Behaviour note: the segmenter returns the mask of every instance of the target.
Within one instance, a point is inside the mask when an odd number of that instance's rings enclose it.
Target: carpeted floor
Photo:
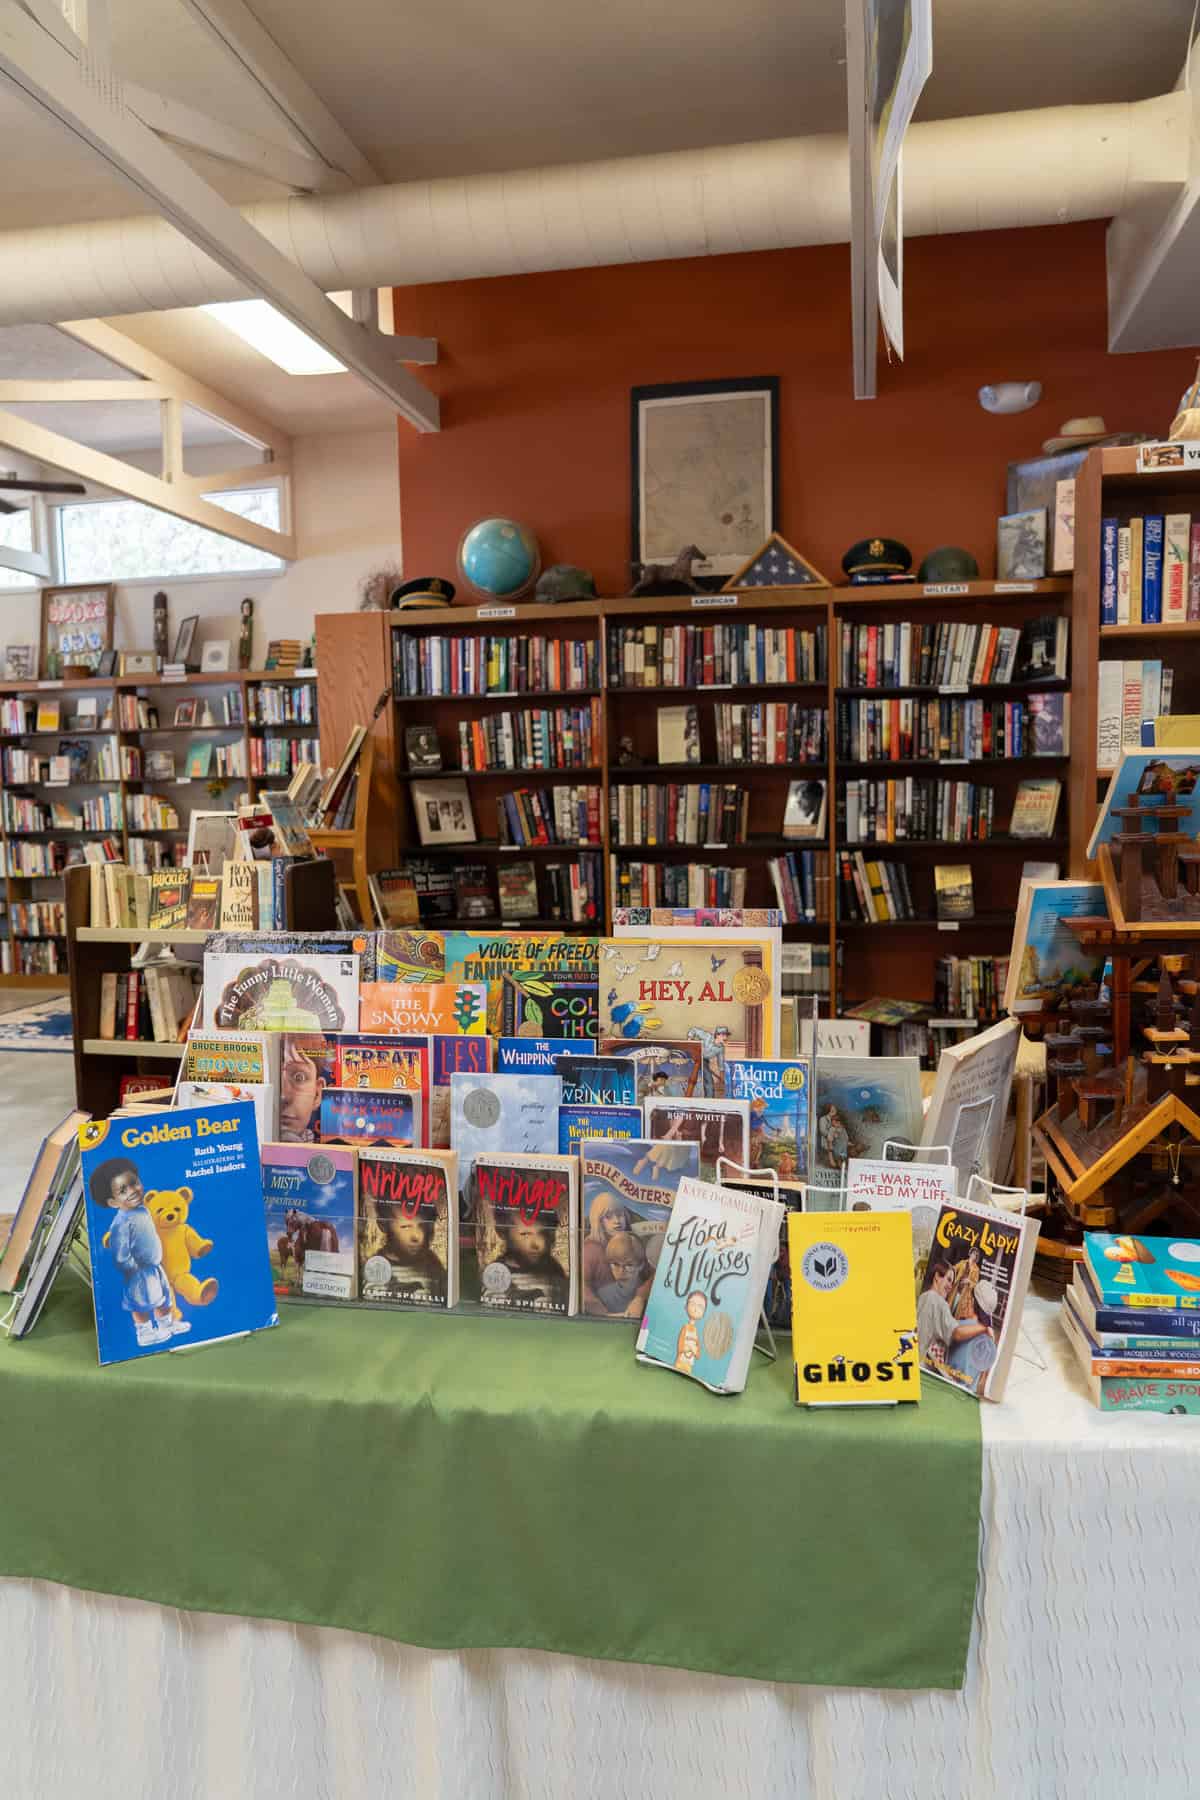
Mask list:
[[[4,1006],[0,1013],[0,1051],[43,1052],[71,1054],[72,1047],[70,1003],[66,996],[25,995],[20,996],[22,1004]],[[10,991],[3,996],[8,1000]]]

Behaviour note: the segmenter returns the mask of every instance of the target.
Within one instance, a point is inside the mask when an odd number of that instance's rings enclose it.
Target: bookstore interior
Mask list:
[[[718,111],[732,71],[749,96],[707,150],[646,83],[647,24],[595,22],[588,44],[638,80],[600,136],[578,117],[450,153],[432,111],[403,140],[369,42],[406,61],[397,23],[351,0],[346,45],[331,45],[311,5],[188,0],[174,40],[145,0],[106,5],[23,0],[0,41],[0,119],[20,178],[45,148],[45,208],[0,197],[0,857],[0,1705],[15,1798],[157,1794],[311,1796],[680,1795],[1013,1793],[1186,1794],[1199,1750],[1178,1581],[1200,1460],[1200,391],[1189,255],[1190,8],[1161,0],[1151,44],[1116,35],[1106,84],[1081,85],[1057,22],[1046,23],[1045,109],[997,75],[988,118],[942,0],[852,0],[812,104],[840,101],[850,138],[787,136],[756,45],[707,7],[698,95]],[[425,24],[454,111],[531,113],[562,71],[544,45],[491,88]],[[783,187],[816,191],[822,156],[851,171],[849,219],[822,226]],[[1014,45],[971,0],[972,29],[999,67]],[[950,204],[958,160],[998,188]],[[126,82],[116,111],[99,99],[98,66]],[[1068,206],[1043,170],[1081,166]],[[897,253],[902,140],[911,215]],[[161,215],[126,219],[131,180]],[[291,145],[257,136],[269,100]],[[928,217],[932,185],[967,231]],[[204,107],[238,70],[222,121]],[[65,1749],[57,1693],[80,1715]]]

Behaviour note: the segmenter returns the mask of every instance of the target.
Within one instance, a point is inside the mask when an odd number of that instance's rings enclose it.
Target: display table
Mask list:
[[[1032,1300],[1026,1318],[1048,1368],[1016,1362],[1003,1408],[984,1407],[981,1579],[964,1690],[904,1693],[776,1684],[521,1650],[430,1652],[344,1631],[189,1613],[23,1580],[0,1581],[0,1714],[7,1792],[47,1800],[251,1799],[346,1800],[381,1793],[431,1800],[482,1800],[511,1795],[597,1800],[634,1793],[691,1800],[710,1795],[837,1800],[920,1800],[960,1793],[982,1800],[1078,1792],[1107,1797],[1192,1792],[1200,1738],[1192,1691],[1198,1633],[1192,1596],[1194,1499],[1200,1488],[1200,1434],[1190,1418],[1103,1417],[1090,1406],[1049,1302]],[[747,1529],[799,1537],[817,1567],[843,1528],[848,1497],[831,1491],[821,1517],[790,1517],[786,1494],[748,1506]],[[374,1530],[397,1578],[427,1552],[419,1520],[388,1533],[403,1496],[381,1495],[366,1518],[348,1494],[345,1530]],[[120,1544],[123,1514],[116,1472],[110,1489],[88,1495],[98,1535]],[[625,1520],[613,1514],[610,1548],[587,1539],[616,1583]],[[667,1485],[685,1548],[699,1501]],[[181,1482],[175,1527],[182,1535],[205,1530]],[[881,1515],[904,1504],[904,1495],[880,1479],[870,1494]],[[279,1531],[306,1521],[303,1495]]]

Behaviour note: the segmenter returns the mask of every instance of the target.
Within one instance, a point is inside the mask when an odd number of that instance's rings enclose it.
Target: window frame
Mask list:
[[[108,493],[100,495],[73,496],[48,503],[46,510],[52,516],[48,519],[46,551],[51,565],[51,581],[57,585],[71,585],[66,571],[61,514],[66,507],[97,506],[128,503],[147,505],[128,495]],[[281,558],[279,567],[246,570],[195,572],[179,574],[160,573],[125,577],[108,575],[103,578],[122,588],[187,584],[217,581],[264,581],[277,579],[287,574],[292,564]],[[265,474],[264,479],[240,483],[228,489],[212,489],[203,496],[211,501],[217,493],[241,493],[272,489],[279,497],[279,530],[285,530],[289,503],[286,476]],[[27,594],[37,590],[19,586],[6,591],[15,594]],[[182,524],[195,523],[181,519]],[[0,594],[7,592],[0,586]]]

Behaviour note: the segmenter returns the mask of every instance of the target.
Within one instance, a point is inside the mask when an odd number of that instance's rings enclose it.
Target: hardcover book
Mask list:
[[[1200,1310],[1166,1310],[1131,1307],[1124,1303],[1114,1308],[1102,1305],[1098,1291],[1084,1263],[1078,1261],[1073,1267],[1070,1293],[1073,1308],[1090,1335],[1105,1347],[1120,1348],[1134,1342],[1142,1346],[1157,1344],[1200,1355]]]
[[[943,1203],[954,1200],[958,1186],[956,1170],[950,1165],[928,1162],[873,1158],[851,1158],[847,1165],[846,1211],[905,1211],[911,1217],[914,1291],[918,1291],[923,1281],[934,1229]]]
[[[252,1105],[212,1106],[185,1114],[168,1111],[94,1121],[79,1127],[99,1359],[105,1364],[256,1331],[278,1323],[271,1271],[263,1230],[263,1185]]]
[[[796,1404],[811,1406],[887,1404],[920,1400],[920,1370],[917,1354],[917,1321],[914,1295],[911,1221],[905,1212],[818,1214],[792,1212],[787,1221],[793,1303],[792,1328]]]
[[[382,1034],[404,1034],[485,1035],[487,1020],[487,990],[485,984],[449,982],[435,984],[385,981],[361,983],[359,1022],[362,1030]]]
[[[335,1055],[334,1085],[345,1090],[353,1089],[379,1091],[404,1090],[416,1096],[425,1093],[429,1079],[429,1039],[419,1034],[400,1040],[393,1036],[358,1033],[337,1034],[333,1040]]]
[[[978,1399],[1001,1400],[1015,1347],[1040,1224],[1030,1216],[952,1200],[940,1209],[917,1306],[921,1366],[927,1373],[973,1393]]]
[[[452,1151],[420,1150],[404,1151],[369,1148],[359,1155],[359,1248],[360,1296],[363,1300],[409,1307],[454,1307],[458,1298],[458,1237],[457,1160]]]
[[[192,876],[186,912],[186,925],[188,929],[195,930],[213,931],[217,928],[222,884],[221,877],[213,877],[197,872]]]
[[[280,1037],[276,1034],[219,1032],[206,1034],[190,1033],[185,1042],[180,1067],[181,1079],[197,1081],[240,1081],[278,1085]]]
[[[505,1037],[534,1037],[547,1036],[594,1041],[597,1034],[598,996],[596,980],[561,979],[548,972],[536,980],[527,971],[520,976],[506,975],[501,984],[501,1035]]]
[[[220,893],[220,927],[222,931],[253,931],[260,921],[258,872],[253,861],[230,858],[222,865],[221,875],[217,880]]]
[[[1031,778],[1018,783],[1009,826],[1010,835],[1025,838],[1049,837],[1053,835],[1061,794],[1061,781],[1054,779]]]
[[[583,1138],[614,1138],[628,1140],[641,1138],[643,1130],[643,1114],[640,1106],[592,1105],[560,1105],[558,1116],[558,1153],[564,1155],[576,1155]]]
[[[1149,1375],[1133,1377],[1096,1375],[1091,1372],[1086,1339],[1080,1332],[1070,1308],[1064,1300],[1062,1316],[1065,1331],[1079,1361],[1085,1385],[1093,1401],[1102,1412],[1133,1412],[1178,1415],[1200,1414],[1200,1381],[1156,1377]]]
[[[706,1181],[715,1180],[719,1160],[748,1168],[750,1106],[748,1101],[664,1098],[651,1095],[644,1104],[645,1135],[652,1140],[696,1143],[699,1147],[701,1177]]]
[[[657,715],[657,731],[658,761],[660,765],[696,763],[700,761],[700,737],[697,706],[693,705],[659,707]]]
[[[1129,1236],[1087,1231],[1083,1240],[1083,1264],[1103,1308],[1150,1309],[1184,1312],[1200,1311],[1200,1241],[1179,1237]]]
[[[477,1230],[481,1299],[485,1306],[533,1314],[573,1315],[578,1309],[578,1158],[550,1154],[523,1154],[507,1151],[483,1151],[476,1155],[474,1175],[477,1197]]]
[[[727,939],[715,933],[688,940],[661,941],[626,937],[600,941],[600,1037],[638,1042],[657,1038],[697,1042],[702,1052],[702,1088],[709,1099],[725,1095],[725,1056],[768,1057],[775,1053],[778,993],[773,942],[768,936],[753,944]]]
[[[537,918],[540,912],[535,864],[530,860],[515,860],[503,859],[497,869],[497,887],[498,909],[503,919],[515,921]]]
[[[186,927],[190,882],[189,870],[166,869],[152,871],[150,877],[150,904],[148,930],[182,929]]]
[[[356,1294],[356,1157],[352,1150],[335,1147],[293,1145],[274,1142],[261,1145],[261,1158],[267,1246],[275,1292],[281,1296],[307,1295],[349,1300]]]
[[[636,1106],[640,1104],[637,1088],[637,1071],[633,1061],[623,1056],[584,1056],[570,1052],[554,1056],[552,1070],[562,1082],[562,1105]]]
[[[442,934],[436,930],[416,929],[404,930],[386,929],[375,934],[375,959],[373,971],[363,970],[363,979],[373,978],[380,981],[399,981],[411,983],[441,983],[445,978]]]
[[[1065,692],[1043,693],[1028,693],[1027,702],[1031,731],[1031,750],[1033,755],[1062,757],[1070,752],[1070,695]]]
[[[1183,817],[1172,823],[1172,829],[1194,838],[1200,831],[1200,746],[1194,749],[1126,751],[1113,773],[1087,847],[1087,857],[1093,860],[1100,843],[1109,843],[1124,827],[1118,810],[1136,802],[1149,812],[1158,804],[1170,804],[1188,808]],[[1139,674],[1138,687],[1139,733],[1140,727],[1141,687]]]
[[[1064,1323],[1072,1324],[1086,1354],[1084,1371],[1092,1375],[1111,1377],[1200,1380],[1200,1350],[1186,1344],[1164,1348],[1160,1346],[1134,1346],[1119,1350],[1105,1349],[1089,1334],[1071,1303],[1071,1294],[1069,1289],[1063,1300]]]
[[[174,1090],[173,1104],[176,1109],[189,1110],[221,1104],[250,1103],[254,1108],[257,1137],[260,1144],[274,1137],[277,1129],[275,1089],[269,1085],[235,1081],[201,1082],[180,1079]]]
[[[492,1069],[493,1040],[489,1037],[434,1034],[429,1039],[432,1052],[432,1069],[429,1116],[430,1120],[429,1132],[431,1147],[447,1150],[451,1145],[451,1078],[456,1073],[475,1076],[487,1075]]]
[[[815,1074],[816,1106],[809,1206],[818,1210],[828,1205],[829,1190],[840,1190],[850,1157],[883,1158],[887,1142],[915,1148],[920,1139],[922,1115],[919,1063],[916,1057],[859,1057],[818,1055]]]
[[[971,919],[974,915],[974,902],[971,864],[959,865],[937,864],[934,871],[935,877],[936,911],[938,919],[950,920]]]
[[[428,725],[408,726],[405,731],[405,745],[408,769],[414,771],[434,771],[442,769],[442,758],[436,729]]]
[[[594,1062],[594,1040],[567,1038],[503,1037],[498,1040],[496,1064],[498,1073],[528,1073],[554,1075],[560,1072],[556,1066],[558,1059],[577,1054],[584,1065]],[[564,1095],[574,1103],[575,1095]]]
[[[597,975],[597,940],[570,933],[481,933],[451,929],[444,932],[444,980],[489,983],[489,1031],[502,1036],[500,1025],[502,979],[507,975],[529,989],[534,998],[543,994],[547,981],[595,982]]]
[[[38,1239],[49,1208],[58,1204],[69,1169],[76,1164],[78,1153],[78,1131],[88,1118],[85,1112],[72,1111],[43,1139],[14,1216],[8,1226],[0,1260],[0,1293],[12,1293],[18,1284],[32,1247]]]
[[[206,951],[204,962],[204,1029],[277,1031],[322,1033],[357,1029],[359,1005],[359,955],[306,954],[249,956]]]
[[[782,825],[781,835],[789,840],[824,839],[826,828],[826,782],[817,780],[789,782]]]
[[[615,1319],[641,1319],[665,1239],[668,1222],[682,1176],[699,1176],[699,1146],[694,1143],[667,1143],[645,1139],[584,1139],[579,1146],[582,1191],[582,1309],[588,1316]]]
[[[680,1179],[636,1345],[637,1360],[675,1370],[720,1394],[744,1391],[768,1276],[777,1253],[783,1206],[754,1194],[686,1176]]]
[[[779,1061],[732,1060],[727,1066],[729,1097],[749,1102],[749,1168],[775,1171],[782,1180],[808,1180],[811,1070],[806,1059]]]
[[[1005,1009],[1012,1014],[1040,1011],[1044,1001],[1060,993],[1094,984],[1102,972],[1105,953],[1083,948],[1065,921],[1076,916],[1108,916],[1102,884],[1079,881],[1033,882],[1021,880],[1004,1000]]]
[[[411,1092],[352,1089],[328,1089],[322,1093],[320,1115],[320,1141],[325,1145],[338,1143],[359,1147],[374,1145],[401,1148],[419,1147],[420,1129],[420,1097]]]
[[[702,1047],[696,1040],[655,1039],[639,1043],[616,1037],[600,1039],[598,1048],[601,1058],[617,1057],[628,1061],[634,1072],[636,1086],[634,1098],[639,1104],[652,1097],[690,1097],[701,1089]]]

